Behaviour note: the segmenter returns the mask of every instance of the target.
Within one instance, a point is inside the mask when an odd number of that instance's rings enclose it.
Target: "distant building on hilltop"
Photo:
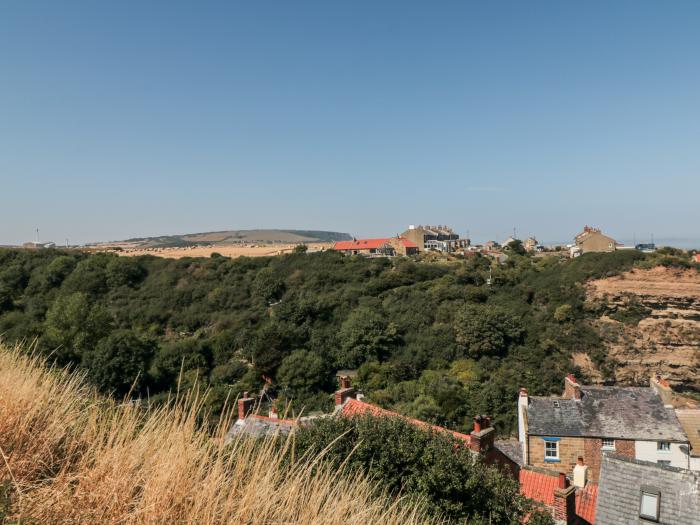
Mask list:
[[[578,253],[583,254],[591,252],[612,252],[616,250],[619,243],[610,237],[603,234],[600,229],[585,226],[582,232],[575,236],[575,248],[578,248]]]
[[[56,244],[50,241],[46,242],[31,241],[23,243],[23,248],[30,249],[40,249],[55,248]]]
[[[362,255],[370,257],[390,257],[398,255],[414,255],[418,253],[418,247],[416,243],[404,237],[394,237],[392,238],[354,239],[350,241],[338,241],[334,245],[332,250],[341,252],[347,255]]]
[[[417,226],[410,225],[408,229],[400,235],[415,243],[420,251],[431,250],[446,252],[452,252],[460,248],[464,248],[468,247],[470,243],[469,239],[461,239],[452,229],[447,226],[441,225],[437,226],[421,225]]]
[[[539,244],[536,238],[532,236],[530,237],[524,241],[523,246],[525,250],[529,252],[533,252],[536,251]]]

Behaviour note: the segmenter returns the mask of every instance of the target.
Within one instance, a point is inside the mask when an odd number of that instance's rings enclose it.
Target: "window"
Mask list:
[[[602,449],[605,450],[615,450],[615,439],[603,438],[602,441]]]
[[[657,442],[657,450],[660,452],[670,452],[671,448],[670,442],[669,442],[659,441],[661,442]]]
[[[558,441],[545,441],[545,461],[559,461]]]
[[[640,498],[640,507],[639,514],[641,518],[653,521],[658,522],[659,518],[659,511],[660,493],[657,489],[650,487],[642,487]]]

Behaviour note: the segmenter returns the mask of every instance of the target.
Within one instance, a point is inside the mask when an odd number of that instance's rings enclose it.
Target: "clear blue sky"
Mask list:
[[[521,235],[536,234],[541,241],[568,240],[586,223],[599,226],[614,236],[700,237],[700,1],[477,2],[341,1],[217,2],[86,2],[10,0],[0,4],[0,244],[30,240],[37,225],[44,240],[81,242],[160,234],[265,227],[338,230],[359,235],[393,235],[412,223],[446,223],[478,240],[505,238],[515,225]]]

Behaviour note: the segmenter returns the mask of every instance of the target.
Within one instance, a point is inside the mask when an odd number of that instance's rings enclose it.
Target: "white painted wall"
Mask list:
[[[522,457],[525,465],[527,465],[529,461],[527,443],[527,424],[526,417],[527,419],[528,396],[520,394],[518,400],[518,404],[517,408],[518,412],[518,428],[519,438],[522,448]]]
[[[655,462],[662,460],[671,461],[670,466],[689,469],[689,457],[686,452],[687,445],[676,443],[671,443],[670,452],[658,451],[656,441],[635,441],[635,458],[641,460]]]
[[[690,468],[691,470],[700,471],[700,457],[691,457],[690,460]]]

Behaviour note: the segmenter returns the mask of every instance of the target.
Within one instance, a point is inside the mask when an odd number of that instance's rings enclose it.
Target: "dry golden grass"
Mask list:
[[[79,374],[48,368],[44,360],[29,355],[21,349],[0,346],[0,483],[9,488],[11,499],[8,522],[53,524],[342,524],[418,524],[433,522],[415,505],[403,500],[388,500],[368,480],[328,470],[317,458],[301,458],[291,465],[285,464],[272,441],[236,440],[227,444],[224,438],[230,419],[225,417],[213,432],[201,431],[201,399],[186,399],[166,407],[145,409],[100,398],[86,386]]]

